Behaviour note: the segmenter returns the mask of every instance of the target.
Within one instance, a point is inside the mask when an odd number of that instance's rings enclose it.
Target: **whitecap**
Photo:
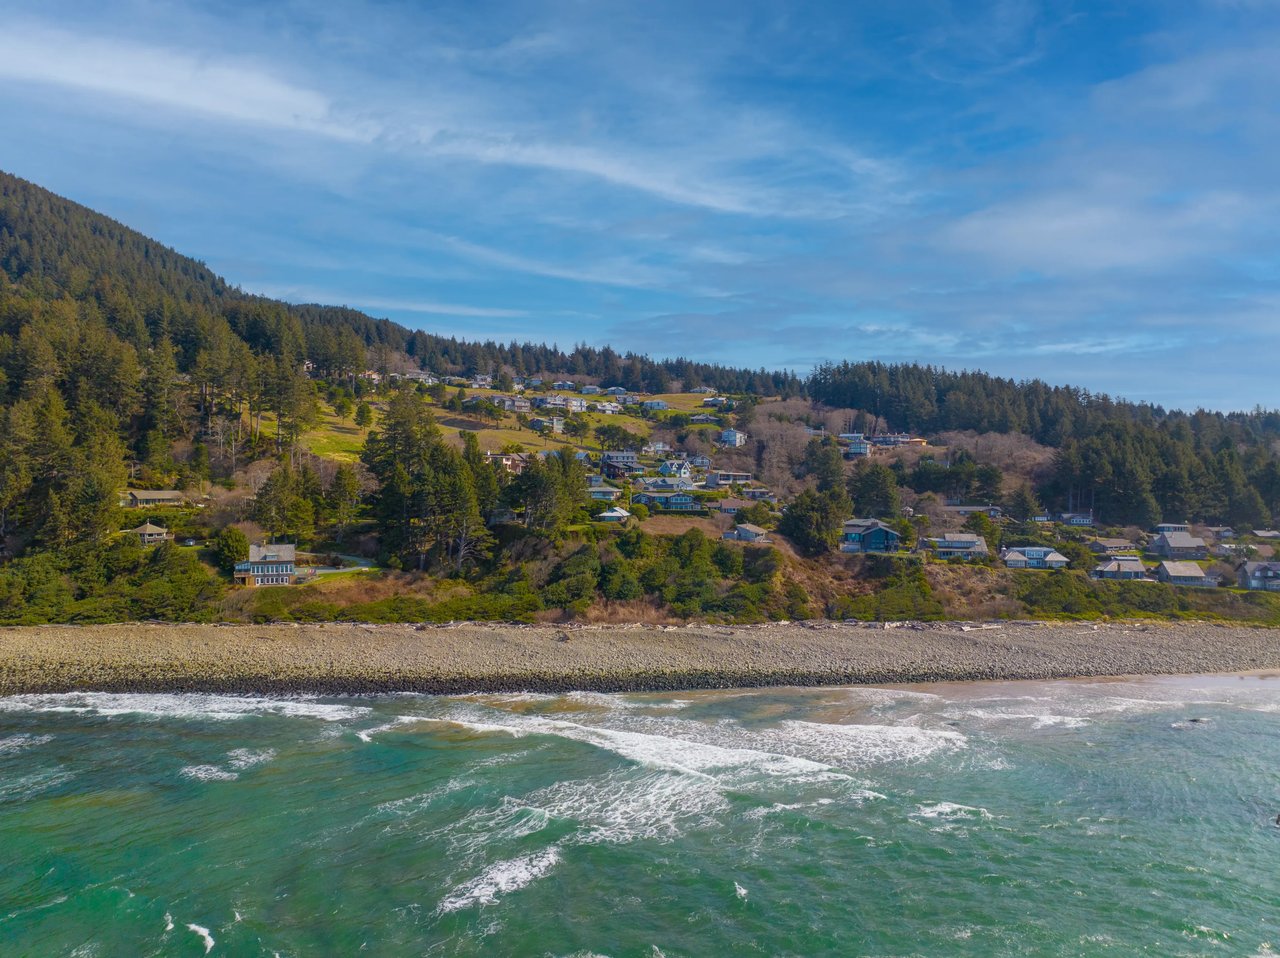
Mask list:
[[[951,820],[989,820],[993,818],[992,814],[984,808],[943,801],[938,803],[917,805],[917,810],[912,817]]]
[[[746,900],[748,896],[748,891],[742,885],[735,881],[734,886],[736,896],[741,900]]]
[[[672,841],[689,829],[710,827],[716,822],[716,815],[727,810],[729,803],[718,787],[702,778],[657,770],[637,775],[631,772],[618,772],[592,779],[561,781],[526,796],[523,801],[544,810],[550,818],[577,822],[580,827],[573,840],[584,844],[620,844],[638,840]]]
[[[186,777],[201,781],[229,781],[238,779],[238,773],[224,769],[215,765],[195,765],[183,767],[180,773]]]
[[[56,768],[38,771],[22,776],[10,778],[0,781],[0,800],[25,800],[72,779],[74,774],[64,769]]]
[[[15,752],[45,744],[53,740],[54,736],[46,734],[42,735],[20,733],[0,739],[0,755]]]
[[[271,749],[254,750],[246,748],[242,748],[229,751],[230,766],[235,769],[246,769],[269,762],[277,756],[275,750]]]
[[[231,720],[257,715],[312,718],[328,721],[339,721],[357,718],[371,712],[367,707],[321,702],[305,698],[272,699],[260,697],[193,693],[126,693],[78,692],[72,693],[21,695],[0,697],[0,711],[78,713],[109,717],[131,715],[165,718],[212,720]]]
[[[208,928],[190,922],[186,927],[202,939],[205,947],[205,954],[209,953],[215,945],[215,941]]]
[[[448,913],[472,906],[495,903],[499,897],[523,888],[545,875],[556,865],[560,857],[558,848],[553,846],[544,850],[513,859],[498,862],[473,879],[455,888],[440,904],[437,910],[441,913]]]

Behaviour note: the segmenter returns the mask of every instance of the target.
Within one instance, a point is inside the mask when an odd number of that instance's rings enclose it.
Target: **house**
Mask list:
[[[121,496],[119,505],[124,508],[147,508],[167,506],[180,506],[186,504],[187,500],[185,495],[181,492],[176,490],[126,490]]]
[[[578,397],[567,397],[565,401],[565,408],[572,413],[585,413],[588,408],[588,404],[586,400]]]
[[[713,387],[705,386],[698,386],[689,390],[690,393],[695,394],[713,395],[716,391]]]
[[[1186,561],[1166,561],[1161,562],[1156,571],[1160,581],[1168,584],[1197,587],[1216,587],[1219,583],[1215,578],[1208,576],[1202,568],[1194,562]]]
[[[870,440],[872,444],[883,447],[895,447],[908,444],[911,440],[911,436],[906,433],[898,433],[894,434],[885,434],[877,436],[873,436]]]
[[[532,402],[537,408],[566,409],[568,404],[568,399],[564,395],[554,394],[537,398]]]
[[[604,394],[616,397],[626,397],[628,392],[626,388],[615,386],[614,387],[610,387],[604,390]]]
[[[1095,567],[1091,573],[1092,577],[1100,579],[1123,580],[1145,580],[1147,575],[1147,569],[1139,557],[1135,556],[1118,556],[1109,559]]]
[[[759,501],[764,501],[772,503],[778,501],[775,495],[768,489],[764,487],[745,488],[743,491],[744,496],[749,500],[754,502]]]
[[[555,434],[559,434],[563,433],[564,425],[564,418],[557,416],[539,417],[530,420],[530,427],[534,430],[540,432],[546,431]]]
[[[1215,539],[1221,540],[1234,538],[1236,534],[1233,528],[1228,526],[1220,527],[1208,527],[1207,531],[1215,537]]]
[[[1044,569],[1054,569],[1065,568],[1069,563],[1068,559],[1050,547],[1032,546],[1019,546],[1002,550],[1000,557],[1008,568]]]
[[[1202,559],[1207,557],[1207,548],[1204,540],[1198,537],[1192,536],[1187,531],[1171,531],[1161,533],[1154,541],[1151,547],[1152,552],[1170,559]]]
[[[623,408],[619,403],[610,401],[604,401],[590,404],[589,408],[594,407],[595,410],[601,413],[617,415],[622,413]]]
[[[639,464],[639,453],[635,450],[610,450],[602,453],[602,462],[614,463],[621,465],[634,466]]]
[[[576,391],[577,387],[575,383],[561,380],[553,382],[551,388],[557,390]]]
[[[611,522],[620,523],[624,522],[631,517],[631,513],[619,506],[614,506],[605,510],[596,516],[595,520],[599,522]]]
[[[1088,542],[1088,548],[1096,554],[1105,555],[1112,555],[1119,552],[1133,551],[1137,549],[1136,544],[1126,539],[1098,537]]]
[[[668,410],[669,407],[667,401],[657,399],[643,401],[640,405],[643,410],[651,412]]]
[[[737,484],[742,485],[750,482],[753,478],[752,474],[721,470],[709,472],[705,482],[706,488],[711,489]]]
[[[746,433],[735,429],[730,428],[723,430],[720,434],[720,442],[725,445],[734,448],[740,447],[746,444],[748,438]]]
[[[637,463],[618,462],[605,460],[601,464],[601,474],[608,478],[618,480],[628,479],[634,476],[643,475],[645,469]]]
[[[588,495],[592,500],[601,501],[616,501],[621,495],[621,490],[614,486],[603,484],[591,485],[588,488]]]
[[[728,497],[712,504],[711,508],[723,514],[734,515],[741,510],[749,507],[754,504],[748,500],[734,497]]]
[[[724,397],[714,396],[703,400],[702,405],[707,407],[723,408],[731,401]]]
[[[488,375],[477,375],[471,380],[470,385],[474,388],[491,388],[493,383],[492,377]]]
[[[719,417],[714,416],[704,413],[698,413],[691,416],[689,421],[691,425],[718,425],[721,421]]]
[[[1058,515],[1058,521],[1067,525],[1077,527],[1091,527],[1094,523],[1092,512],[1088,512],[1076,513],[1069,512]]]
[[[1189,533],[1190,529],[1188,524],[1184,523],[1161,523],[1156,525],[1153,531],[1157,536],[1168,533]]]
[[[689,491],[695,488],[692,478],[682,477],[659,477],[643,479],[642,484],[645,491]]]
[[[851,459],[871,456],[871,446],[862,433],[844,433],[838,435],[837,440],[845,445],[845,457]]]
[[[288,585],[293,583],[295,574],[296,547],[291,544],[266,545],[252,544],[248,560],[237,563],[233,571],[236,583],[247,586],[276,585]]]
[[[1244,563],[1238,571],[1238,577],[1239,587],[1247,589],[1280,592],[1280,562],[1253,561]]]
[[[695,454],[697,455],[689,456],[687,460],[692,467],[699,469],[709,469],[711,465],[711,461],[709,457],[701,454]]]
[[[532,407],[530,400],[522,396],[504,396],[493,397],[492,401],[495,405],[509,412],[520,413],[527,413],[531,411]]]
[[[601,387],[594,385],[584,385],[577,391],[584,395],[599,395],[602,391]]]
[[[165,528],[148,522],[136,528],[125,531],[138,537],[142,545],[147,546],[159,544],[170,538],[169,531]]]
[[[955,516],[966,517],[979,513],[985,514],[992,519],[999,519],[1004,514],[999,506],[988,504],[977,505],[973,504],[948,504],[941,507],[942,511]]]
[[[653,441],[646,444],[641,450],[644,455],[664,456],[671,451],[670,445],[664,441]]]
[[[687,491],[646,491],[632,495],[633,504],[642,504],[656,511],[669,512],[692,512],[701,511],[702,505]]]
[[[723,534],[722,539],[759,543],[764,543],[769,541],[767,537],[767,530],[750,523],[741,523]]]
[[[975,558],[986,558],[989,554],[989,549],[985,540],[980,536],[970,533],[947,533],[941,537],[924,540],[926,547],[932,550],[937,558],[945,560],[956,559],[971,560]]]
[[[854,519],[844,521],[839,543],[839,551],[846,553],[887,553],[899,551],[901,535],[894,529],[878,519]]]
[[[692,468],[688,461],[679,459],[666,459],[658,469],[659,475],[686,478],[690,478],[692,474]]]
[[[1280,539],[1280,532],[1274,530],[1252,529],[1252,534],[1256,537],[1269,540]]]
[[[519,453],[485,453],[486,462],[490,465],[513,475],[518,475],[523,472],[527,461],[527,455]]]

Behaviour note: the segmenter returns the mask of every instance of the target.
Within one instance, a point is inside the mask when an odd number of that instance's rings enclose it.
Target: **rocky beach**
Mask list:
[[[78,691],[189,691],[251,693],[325,693],[529,691],[636,691],[800,685],[871,684],[1280,670],[1280,631],[1202,623],[908,623],[864,624],[810,622],[741,626],[529,626],[495,623],[436,625],[397,624],[233,625],[134,624],[0,629],[0,694]]]

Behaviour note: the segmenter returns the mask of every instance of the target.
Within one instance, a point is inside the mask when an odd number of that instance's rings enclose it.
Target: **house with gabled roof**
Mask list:
[[[989,556],[990,551],[984,538],[978,534],[960,532],[962,533],[947,533],[940,537],[924,539],[924,546],[934,552],[936,557],[942,560],[960,559],[965,561]]]
[[[1204,569],[1195,562],[1187,561],[1173,561],[1165,560],[1160,563],[1156,570],[1157,576],[1161,582],[1176,585],[1198,587],[1218,587],[1218,580],[1206,574]]]
[[[251,544],[248,560],[236,563],[234,570],[234,579],[239,584],[247,586],[276,585],[288,585],[293,583],[295,576],[296,548],[293,544]]]
[[[760,543],[768,542],[767,531],[760,526],[749,523],[739,523],[722,535],[723,539],[747,542]]]
[[[151,522],[147,522],[136,528],[124,531],[137,536],[142,545],[146,546],[157,545],[171,538],[167,528],[156,525]]]
[[[119,505],[124,508],[149,508],[169,506],[180,506],[186,504],[188,498],[179,490],[136,490],[130,489],[121,494]]]
[[[1205,559],[1208,553],[1205,541],[1201,538],[1191,535],[1185,531],[1167,531],[1158,535],[1152,544],[1152,552],[1170,559],[1184,560]]]
[[[692,512],[701,511],[702,507],[700,502],[690,493],[685,491],[645,491],[633,494],[631,503],[644,505],[656,511],[669,512]]]
[[[1092,571],[1091,576],[1098,579],[1121,580],[1145,580],[1147,576],[1147,569],[1139,556],[1115,556],[1097,565]]]
[[[901,536],[896,530],[879,519],[870,518],[864,519],[854,518],[843,522],[839,543],[839,551],[846,553],[889,553],[899,551]]]
[[[1243,564],[1238,571],[1238,581],[1241,588],[1266,591],[1280,592],[1280,562],[1272,561],[1251,561]]]
[[[1070,563],[1067,558],[1050,547],[1034,546],[1017,546],[1001,550],[1000,557],[1008,568],[1037,569],[1055,569],[1064,568]]]

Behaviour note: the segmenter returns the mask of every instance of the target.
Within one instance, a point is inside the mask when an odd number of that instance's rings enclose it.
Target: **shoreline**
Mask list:
[[[816,622],[736,626],[414,624],[206,625],[143,624],[0,628],[0,695],[75,691],[364,694],[403,692],[450,694],[473,692],[651,692],[781,686],[874,685],[1229,673],[1280,669],[1280,630],[1215,624],[1139,622],[873,623]]]

